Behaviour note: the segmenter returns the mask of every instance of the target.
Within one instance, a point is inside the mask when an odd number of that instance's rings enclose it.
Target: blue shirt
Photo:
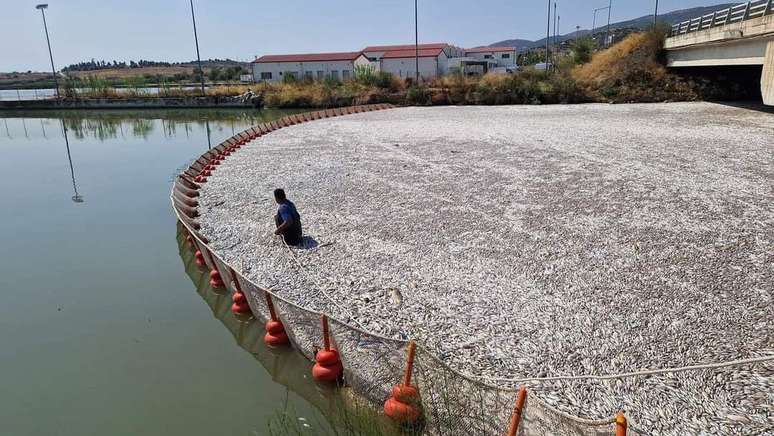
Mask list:
[[[290,200],[286,200],[278,206],[278,212],[284,223],[285,222],[294,222],[298,220],[299,215],[294,204]]]

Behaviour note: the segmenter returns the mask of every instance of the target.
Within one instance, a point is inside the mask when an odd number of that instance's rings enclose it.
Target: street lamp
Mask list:
[[[606,33],[606,46],[609,46],[609,42],[610,42],[609,38],[610,28],[611,13],[612,7],[612,0],[609,0],[608,13],[608,17]]]
[[[545,67],[546,73],[548,73],[549,59],[550,36],[551,24],[551,0],[548,0],[547,28],[546,46],[545,61]]]
[[[418,0],[415,0],[415,63],[416,73],[415,78],[416,84],[418,87],[420,78],[419,71],[419,59],[418,36]]]
[[[48,4],[36,4],[36,9],[40,10],[42,15],[44,26],[45,33],[47,42],[50,59],[52,71],[53,78],[55,82],[56,93],[57,99],[59,96],[59,91],[58,82],[54,65],[49,36],[47,29],[47,25],[45,15],[45,11],[48,7]]]
[[[193,0],[190,0],[190,4],[192,16],[193,27],[195,39],[198,66],[199,70],[201,89],[201,95],[204,96],[205,94],[205,88],[203,71],[200,57],[200,53],[195,18]]]

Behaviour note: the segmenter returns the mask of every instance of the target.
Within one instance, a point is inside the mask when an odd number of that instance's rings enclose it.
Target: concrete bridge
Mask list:
[[[758,0],[744,3],[674,25],[665,45],[668,55],[668,66],[676,68],[691,67],[762,66],[761,88],[764,104],[774,105],[774,0]]]

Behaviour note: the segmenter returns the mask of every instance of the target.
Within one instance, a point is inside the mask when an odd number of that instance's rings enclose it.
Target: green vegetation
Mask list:
[[[482,76],[465,76],[458,73],[416,84],[410,79],[402,80],[368,66],[356,66],[352,79],[343,80],[327,77],[319,81],[307,76],[300,78],[290,73],[284,73],[282,83],[265,83],[246,85],[209,86],[206,95],[224,97],[241,95],[249,90],[259,96],[265,106],[280,108],[322,108],[375,103],[426,105],[450,105],[545,104],[556,103],[688,101],[707,97],[726,98],[732,91],[720,89],[716,81],[682,77],[669,72],[664,65],[663,43],[666,31],[660,27],[641,33],[634,33],[608,49],[594,53],[595,43],[591,38],[580,38],[573,43],[570,52],[556,57],[554,69],[550,73],[527,67],[512,74],[489,74]],[[176,97],[199,96],[198,90],[170,86],[170,79],[145,75],[125,77],[122,81],[123,89],[115,89],[113,82],[94,75],[83,78],[69,77],[62,83],[63,94],[70,98],[97,98]],[[232,79],[241,73],[241,69],[212,67],[207,75],[211,81]],[[146,86],[157,86],[161,89],[157,95],[144,92]]]

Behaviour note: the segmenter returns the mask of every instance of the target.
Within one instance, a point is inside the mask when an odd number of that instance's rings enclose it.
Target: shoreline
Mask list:
[[[128,98],[114,99],[110,98],[88,99],[62,99],[32,100],[8,100],[0,101],[0,111],[37,110],[80,110],[103,109],[132,109],[219,108],[240,108],[244,109],[253,108],[257,109],[263,107],[260,100],[242,101],[234,97],[208,96],[206,97],[166,97]]]

